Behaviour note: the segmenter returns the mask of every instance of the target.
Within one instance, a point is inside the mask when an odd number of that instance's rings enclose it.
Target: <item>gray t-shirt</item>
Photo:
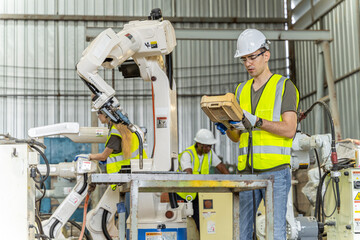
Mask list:
[[[297,110],[297,96],[295,85],[290,81],[292,80],[287,80],[285,83],[285,87],[283,97],[281,108],[281,114],[288,111],[292,111],[296,112]],[[266,82],[263,86],[256,91],[255,92],[252,86],[251,88],[252,114],[255,114],[256,107],[258,103],[264,89],[267,83]]]
[[[109,141],[107,143],[106,147],[111,148],[109,149],[113,149],[113,150],[112,154],[116,154],[122,152],[122,148],[121,146],[122,140],[119,136],[113,135],[111,135]]]

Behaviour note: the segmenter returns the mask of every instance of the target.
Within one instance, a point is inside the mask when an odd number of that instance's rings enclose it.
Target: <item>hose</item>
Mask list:
[[[90,197],[89,193],[88,193],[85,200],[83,211],[83,222],[80,235],[78,240],[81,240],[83,238],[85,230],[86,220],[87,211],[89,198]]]
[[[170,201],[170,205],[172,209],[178,208],[179,204],[178,206],[177,200],[176,193],[172,192],[170,193],[168,193]]]
[[[172,53],[167,54],[169,55],[165,55],[166,62],[165,60],[166,68],[166,72],[168,77],[170,89],[172,90],[173,88],[173,68]]]
[[[330,110],[327,104],[322,101],[318,100],[309,107],[311,108],[307,109],[304,113],[302,113],[299,119],[299,122],[306,118],[308,114],[312,111],[314,107],[318,104],[324,107],[326,113],[328,117],[330,122],[331,132],[331,138],[332,136],[331,145],[331,160],[333,164],[333,167],[336,171],[337,167],[336,166],[338,162],[337,157],[335,141],[336,141],[335,135],[335,131],[334,124]]]
[[[109,213],[108,211],[104,209],[102,217],[102,221],[101,225],[103,233],[106,238],[106,240],[112,240],[112,239],[110,235],[107,230],[107,226],[106,222],[108,213]]]
[[[154,137],[154,143],[152,152],[151,157],[152,159],[154,156],[155,149],[156,143],[156,136],[155,131],[156,127],[155,114],[155,102],[154,98],[155,98],[154,94],[154,90],[153,83],[151,83],[152,91],[152,105],[153,117],[153,121]]]
[[[135,133],[139,141],[139,168],[142,169],[143,169],[143,145],[142,138],[138,131],[135,131]]]

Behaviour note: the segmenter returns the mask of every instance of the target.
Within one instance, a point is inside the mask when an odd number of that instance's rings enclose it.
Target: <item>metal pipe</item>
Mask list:
[[[316,99],[318,100],[323,97],[324,93],[324,79],[323,81],[324,75],[324,67],[323,54],[321,50],[319,53],[318,61],[316,82],[317,88]],[[319,134],[321,131],[321,127],[323,122],[322,113],[322,109],[320,106],[316,106],[315,113],[315,120],[316,118],[315,125],[315,134]]]
[[[324,62],[326,78],[329,91],[330,105],[331,113],[332,111],[333,120],[335,128],[336,140],[340,140],[341,138],[341,130],[339,113],[335,87],[333,74],[331,62],[330,50],[328,41],[322,41],[321,43],[322,51],[323,49]]]

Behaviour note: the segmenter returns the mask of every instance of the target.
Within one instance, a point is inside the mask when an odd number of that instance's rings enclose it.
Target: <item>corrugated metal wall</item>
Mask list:
[[[0,60],[0,106],[3,110],[3,118],[0,118],[0,132],[9,132],[12,136],[26,137],[28,128],[67,121],[79,122],[81,126],[90,126],[90,93],[77,75],[74,68],[87,44],[86,37],[86,27],[120,27],[125,23],[119,22],[59,21],[18,20],[0,20]],[[198,41],[180,40],[174,52],[174,76],[178,87],[179,149],[181,151],[193,143],[193,137],[200,128],[214,128],[200,108],[200,99],[203,94],[221,94],[234,91],[237,84],[248,79],[247,74],[238,61],[233,59],[237,41]],[[184,0],[132,1],[128,0],[118,1],[99,1],[95,0],[69,1],[54,1],[0,0],[0,13],[9,14],[24,14],[122,16],[147,16],[152,8],[161,7],[164,16],[181,17],[256,17],[261,18],[284,17],[284,0],[267,1],[257,0],[240,1],[236,0],[204,0],[198,1]],[[118,98],[131,119],[137,124],[149,128],[149,145],[152,146],[152,117],[150,84],[138,79],[123,79],[120,72],[116,71],[101,72],[105,80],[116,89]],[[214,24],[176,23],[175,28],[215,28],[244,29],[250,27],[256,27],[260,29],[284,29],[283,24]],[[286,73],[286,58],[284,42],[272,42],[272,58],[270,66],[273,71],[282,74]],[[237,146],[214,130],[221,143],[216,150],[230,163],[236,163]]]
[[[358,93],[360,78],[360,51],[359,0],[345,0],[314,25],[311,29],[317,30],[324,29],[330,30],[333,38],[333,40],[330,44],[331,60],[334,77],[336,81],[336,88],[340,117],[342,133],[342,138],[360,138],[360,127],[357,123],[360,116],[360,98]],[[321,48],[314,43],[310,42],[306,43],[298,41],[295,45],[297,83],[302,96],[308,96],[302,99],[300,105],[303,109],[307,109],[310,105],[316,101],[316,73],[318,66],[318,53]],[[302,126],[305,131],[314,135],[315,115],[314,113],[304,121]],[[324,122],[323,126],[329,126],[328,122]],[[324,129],[323,127],[322,132],[329,131]],[[326,89],[325,94],[328,94]]]

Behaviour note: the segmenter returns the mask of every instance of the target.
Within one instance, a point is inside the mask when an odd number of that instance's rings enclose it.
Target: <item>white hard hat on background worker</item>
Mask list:
[[[241,57],[252,53],[256,51],[261,48],[266,48],[264,49],[269,50],[269,47],[270,41],[266,39],[265,35],[261,32],[259,30],[253,29],[245,29],[239,36],[237,42],[237,49],[235,54],[234,57],[235,58]]]
[[[212,132],[206,129],[200,129],[196,134],[194,141],[195,141],[202,144],[208,145],[212,145],[216,143],[217,142]]]

